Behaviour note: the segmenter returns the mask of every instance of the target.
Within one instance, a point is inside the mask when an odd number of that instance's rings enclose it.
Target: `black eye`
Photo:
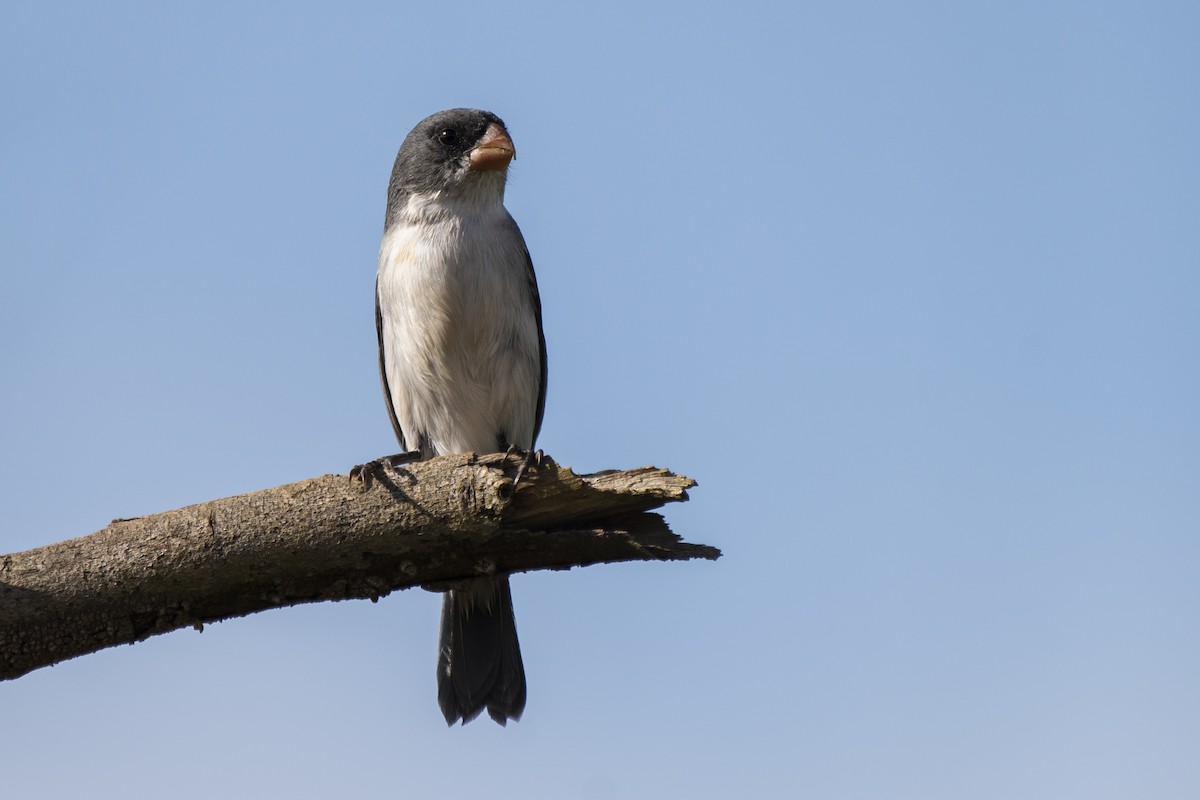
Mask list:
[[[458,140],[458,135],[453,129],[444,129],[437,134],[437,139],[444,145],[450,146],[455,144]]]

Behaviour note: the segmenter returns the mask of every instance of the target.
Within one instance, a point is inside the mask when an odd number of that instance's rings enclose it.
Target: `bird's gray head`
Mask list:
[[[418,123],[406,137],[397,154],[388,189],[389,216],[392,209],[400,206],[413,194],[451,194],[495,191],[502,200],[507,167],[515,155],[515,149],[502,120],[492,112],[460,108],[439,112]]]

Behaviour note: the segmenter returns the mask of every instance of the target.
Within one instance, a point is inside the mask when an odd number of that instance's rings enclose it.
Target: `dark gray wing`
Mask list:
[[[377,279],[375,290],[375,317],[377,332],[380,377],[385,400],[392,425],[402,451],[408,451],[408,447],[394,408],[386,370],[385,343],[381,310],[380,306]],[[544,396],[545,366],[545,353],[543,344],[543,387],[542,391]],[[538,316],[540,332],[540,306],[539,304]],[[539,404],[539,426],[541,415],[541,408]]]
[[[543,328],[541,303],[535,274],[531,258],[526,246],[525,253],[527,277],[537,328],[539,342],[540,374],[539,392],[534,429],[530,449],[536,448],[536,442],[543,420],[547,390],[547,380],[548,368],[547,351]]]

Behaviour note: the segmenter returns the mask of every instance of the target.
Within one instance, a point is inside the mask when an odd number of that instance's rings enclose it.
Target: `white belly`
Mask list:
[[[471,218],[449,217],[442,221],[392,227],[381,246],[378,280],[384,366],[392,403],[404,437],[403,448],[429,450],[425,456],[457,452],[493,452],[512,444],[532,449],[541,375],[539,339],[521,235],[501,207],[498,214]]]

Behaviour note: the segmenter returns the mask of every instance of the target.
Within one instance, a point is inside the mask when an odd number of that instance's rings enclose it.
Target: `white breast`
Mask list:
[[[523,239],[500,202],[466,206],[447,205],[429,197],[415,197],[387,230],[380,251],[378,287],[382,329],[383,361],[392,403],[409,451],[427,444],[430,455],[457,452],[493,452],[510,443],[531,449],[540,384],[539,340]]]

